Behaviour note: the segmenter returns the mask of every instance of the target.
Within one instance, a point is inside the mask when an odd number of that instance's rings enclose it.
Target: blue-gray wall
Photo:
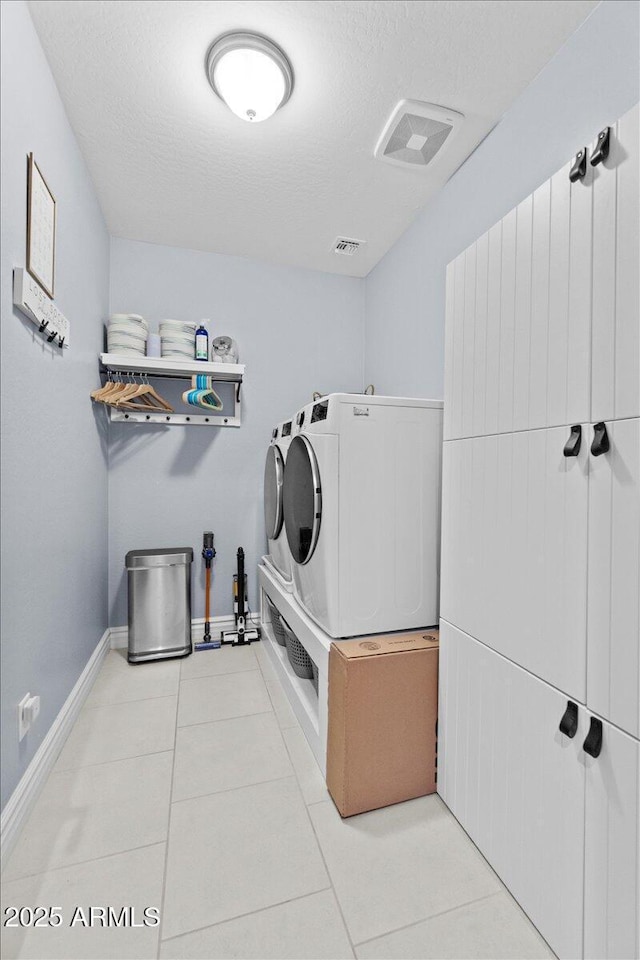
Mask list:
[[[117,626],[127,622],[124,556],[130,548],[192,545],[196,551],[193,616],[203,617],[203,572],[199,556],[203,530],[214,530],[218,555],[214,565],[213,616],[230,614],[232,607],[232,577],[238,545],[245,549],[253,610],[257,602],[256,563],[265,550],[262,493],[263,464],[273,425],[288,417],[311,399],[312,391],[361,391],[363,384],[364,281],[311,271],[270,265],[246,259],[115,239],[111,242],[111,311],[140,313],[154,323],[163,318],[193,320],[211,318],[211,335],[229,334],[239,342],[240,361],[247,365],[241,428],[171,427],[111,424],[109,478],[110,623]]]
[[[101,320],[108,306],[109,241],[102,214],[25,3],[18,0],[1,5],[2,50],[1,157],[2,202],[0,311],[2,400],[2,642],[2,804],[7,800],[78,678],[107,625],[107,492],[106,437],[95,421],[89,394],[97,385],[96,354],[101,344]],[[72,348],[61,355],[44,346],[39,333],[12,305],[12,269],[25,265],[26,191],[26,155],[32,150],[57,200],[56,302],[72,324]],[[42,712],[26,738],[18,744],[16,703],[28,692],[41,695]]]
[[[639,99],[639,5],[633,0],[604,0],[510,108],[500,123],[432,201],[366,279],[365,375],[380,393],[443,398],[445,275],[446,264],[569,160],[579,148],[589,143],[604,125],[613,122]]]

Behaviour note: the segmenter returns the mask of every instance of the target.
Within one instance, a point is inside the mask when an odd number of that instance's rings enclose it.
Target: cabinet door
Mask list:
[[[570,431],[566,427],[446,442],[444,449],[441,615],[456,626],[583,703],[586,695],[586,621],[589,428],[585,424],[579,457],[565,458],[562,452]]]
[[[444,439],[462,436],[464,340],[465,302],[465,266],[466,256],[464,252],[448,265],[447,274],[446,326],[445,337],[445,393],[444,416]]]
[[[640,417],[640,298],[639,281],[640,247],[639,236],[640,178],[639,110],[637,105],[611,127],[611,146],[608,158],[594,169],[593,200],[593,257],[592,392],[591,421]]]
[[[583,916],[584,791],[585,771],[581,746],[586,734],[586,715],[582,709],[578,715],[578,731],[572,740],[557,729],[568,703],[565,696],[442,620],[440,640],[440,691],[438,792],[559,957],[573,958],[582,956]]]
[[[632,960],[640,955],[640,742],[604,722],[602,751],[597,759],[585,756],[586,778],[584,955],[587,960]]]
[[[640,418],[606,422],[610,446],[608,453],[590,458],[589,509],[588,654],[587,703],[590,708],[636,737],[640,734]]]

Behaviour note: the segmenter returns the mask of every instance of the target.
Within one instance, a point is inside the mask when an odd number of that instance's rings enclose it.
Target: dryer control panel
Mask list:
[[[315,422],[327,420],[329,400],[327,399],[314,404],[311,416],[311,423]]]

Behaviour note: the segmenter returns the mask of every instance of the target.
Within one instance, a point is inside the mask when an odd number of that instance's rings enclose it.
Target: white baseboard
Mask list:
[[[21,829],[30,813],[47,776],[53,765],[94,682],[103,660],[110,648],[110,630],[107,629],[98,643],[93,653],[7,803],[0,818],[0,857],[5,864]]]
[[[110,628],[111,644],[111,649],[120,649],[127,648],[128,644],[128,626],[117,626]],[[232,615],[212,617],[210,621],[212,637],[218,636],[222,630],[232,630],[234,626],[234,619]],[[192,619],[192,635],[194,643],[199,642],[202,638],[202,634],[204,626],[204,618]]]

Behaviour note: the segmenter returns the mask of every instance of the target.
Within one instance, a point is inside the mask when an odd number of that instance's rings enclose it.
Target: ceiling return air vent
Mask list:
[[[362,246],[366,245],[366,241],[342,237],[337,237],[332,247],[333,253],[348,256],[352,256],[356,254]]]
[[[390,118],[374,151],[374,156],[383,161],[399,165],[410,165],[425,167],[449,147],[464,118],[462,114],[437,105],[411,100],[402,100],[397,105]]]

